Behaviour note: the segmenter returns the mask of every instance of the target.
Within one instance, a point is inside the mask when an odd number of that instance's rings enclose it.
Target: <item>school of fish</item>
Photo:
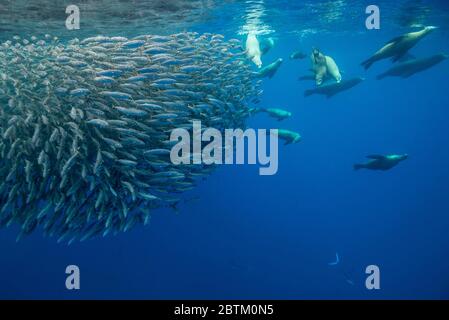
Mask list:
[[[18,37],[0,44],[0,227],[18,223],[21,229],[18,239],[40,228],[46,235],[58,237],[58,241],[70,242],[126,231],[136,225],[149,223],[153,208],[175,205],[179,200],[175,195],[193,188],[197,180],[208,175],[215,168],[204,165],[173,165],[170,160],[170,132],[176,128],[191,129],[193,120],[200,120],[205,126],[217,128],[244,128],[246,118],[251,114],[247,104],[261,95],[260,84],[242,50],[240,41],[235,39],[225,40],[222,35],[186,32],[167,36],[144,35],[132,39],[100,36],[63,43],[52,37],[24,39]]]

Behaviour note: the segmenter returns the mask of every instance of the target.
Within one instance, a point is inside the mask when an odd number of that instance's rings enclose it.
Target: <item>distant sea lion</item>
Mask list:
[[[260,108],[260,112],[264,112],[271,116],[271,117],[275,118],[279,121],[289,118],[292,116],[292,113],[288,111],[282,109],[274,108],[268,108],[266,109],[262,108],[261,110]]]
[[[432,26],[428,26],[419,31],[408,33],[393,39],[388,42],[379,50],[371,57],[362,63],[365,69],[367,69],[375,62],[383,59],[392,58],[394,63],[399,60],[413,47],[423,38],[438,27]]]
[[[278,129],[278,137],[283,140],[285,141],[284,145],[292,144],[293,143],[298,143],[300,140],[301,142],[301,137],[299,133],[292,131],[284,129]]]
[[[444,54],[438,54],[430,57],[419,59],[410,60],[406,62],[397,65],[391,68],[387,71],[377,76],[378,80],[382,79],[386,77],[398,77],[407,78],[417,73],[428,69],[440,63],[449,57],[448,55]]]
[[[408,158],[408,154],[398,155],[393,154],[391,155],[370,155],[366,157],[372,160],[362,164],[354,164],[354,170],[358,170],[362,168],[372,170],[380,170],[385,171],[390,169],[396,166],[400,162]]]

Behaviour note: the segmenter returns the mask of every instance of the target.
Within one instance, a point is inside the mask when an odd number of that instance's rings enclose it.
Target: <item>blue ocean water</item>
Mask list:
[[[390,67],[391,61],[383,60],[366,71],[359,65],[389,39],[415,29],[411,24],[437,25],[441,28],[422,40],[412,51],[418,58],[449,50],[447,3],[435,1],[406,2],[431,8],[431,13],[411,22],[401,14],[399,3],[378,2],[387,19],[380,30],[365,30],[365,1],[231,1],[208,9],[207,17],[182,28],[203,32],[215,32],[244,39],[245,26],[261,28],[260,38],[273,36],[276,45],[263,59],[264,65],[283,57],[283,64],[273,79],[264,79],[264,93],[258,106],[282,108],[294,113],[290,119],[279,122],[263,114],[255,115],[248,123],[249,128],[287,128],[302,134],[301,143],[279,147],[279,172],[273,176],[259,176],[257,166],[221,166],[211,176],[185,195],[177,213],[167,208],[154,211],[149,228],[138,227],[126,233],[67,245],[36,232],[16,244],[17,225],[0,231],[0,298],[50,298],[73,299],[95,298],[194,299],[445,299],[449,299],[449,98],[447,94],[448,60],[408,79],[388,78],[378,82],[376,76]],[[301,82],[296,78],[309,72],[310,60],[290,60],[288,55],[299,49],[309,54],[314,45],[333,57],[343,72],[343,79],[361,75],[367,79],[359,85],[330,99],[320,96],[304,97],[304,90],[314,87],[313,82]],[[410,158],[388,172],[353,171],[352,164],[363,161],[367,154],[408,153]],[[79,266],[81,273],[81,290],[71,292],[65,288],[65,267],[71,264]],[[381,290],[367,290],[365,268],[373,264],[379,266],[381,273]],[[136,30],[125,30],[128,36],[144,33],[144,23]],[[337,252],[341,261],[337,266],[328,266]],[[426,10],[408,10],[413,16]]]

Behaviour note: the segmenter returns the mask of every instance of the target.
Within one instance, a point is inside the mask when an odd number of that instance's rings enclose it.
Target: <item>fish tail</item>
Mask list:
[[[353,169],[357,171],[358,170],[364,168],[364,165],[362,164],[354,164],[353,167]]]
[[[381,80],[385,78],[387,75],[386,73],[381,73],[383,74],[379,74],[376,78],[377,80]]]

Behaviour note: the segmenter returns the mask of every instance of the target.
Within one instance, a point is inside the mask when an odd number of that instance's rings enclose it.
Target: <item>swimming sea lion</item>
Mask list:
[[[394,77],[398,77],[407,78],[419,72],[423,71],[432,67],[438,64],[448,58],[449,56],[445,54],[438,54],[433,56],[425,58],[419,59],[410,60],[406,62],[396,65],[384,73],[380,74],[377,78],[379,80],[389,76]]]
[[[370,159],[367,163],[361,164],[354,164],[354,170],[358,170],[362,168],[372,170],[380,170],[385,171],[390,169],[397,165],[400,162],[408,158],[407,154],[400,155],[396,155],[392,154],[393,155],[370,155],[366,157]]]
[[[362,63],[365,69],[367,69],[375,62],[383,59],[392,58],[394,63],[399,60],[413,47],[424,37],[430,33],[438,27],[432,26],[428,26],[419,31],[411,32],[395,38],[386,43],[386,44],[371,57]]]
[[[279,121],[289,118],[292,116],[292,113],[288,111],[282,109],[276,108],[269,108],[265,109],[263,108],[259,110],[261,111],[259,112],[265,112],[272,117],[277,119]]]
[[[284,129],[278,129],[278,137],[283,140],[285,141],[284,145],[292,144],[293,143],[299,143],[297,142],[301,141],[301,137],[299,133]]]

